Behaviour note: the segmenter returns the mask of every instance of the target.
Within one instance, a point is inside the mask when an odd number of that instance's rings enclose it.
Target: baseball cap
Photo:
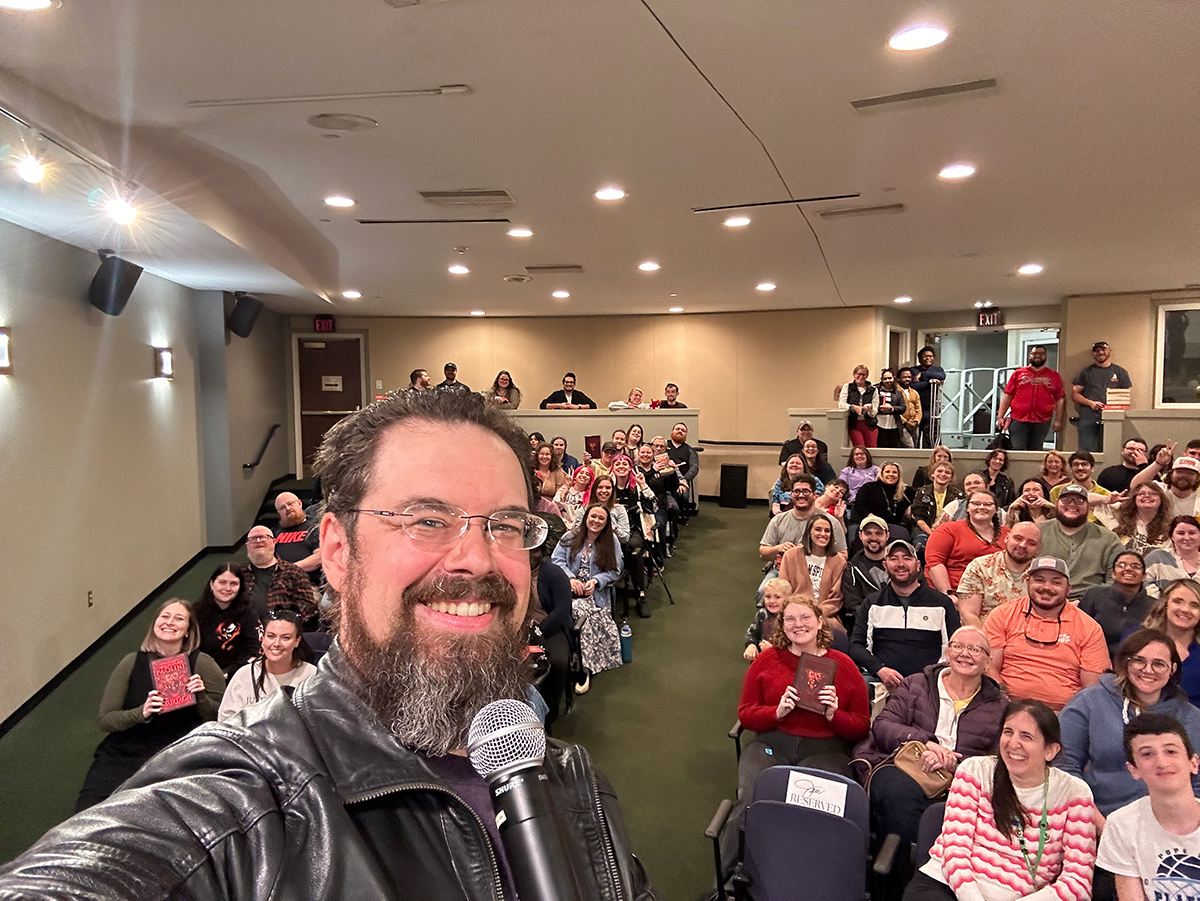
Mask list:
[[[601,448],[602,452],[607,452],[616,453],[619,449],[615,443],[611,441],[607,441],[603,443]]]
[[[1088,491],[1082,486],[1075,484],[1069,484],[1062,487],[1059,492],[1059,500],[1069,497],[1081,497],[1086,501],[1088,497]],[[1194,461],[1199,464],[1200,461]]]
[[[886,533],[889,531],[887,523],[877,515],[872,514],[863,518],[859,527],[860,532],[869,525],[874,525],[880,528]]]
[[[444,367],[444,370],[457,370],[456,364],[452,362],[447,362]]]
[[[1031,562],[1028,572],[1031,574],[1036,571],[1047,570],[1052,570],[1059,573],[1065,577],[1070,578],[1069,570],[1066,563],[1062,559],[1052,556],[1040,556],[1034,558]]]
[[[802,420],[798,426],[798,430],[800,429],[809,428],[811,429],[813,427],[811,421],[807,420]]]
[[[1200,473],[1200,460],[1190,456],[1182,456],[1175,459],[1172,469],[1183,469],[1198,473]]]
[[[1110,345],[1105,341],[1098,341],[1092,344],[1092,350],[1094,351],[1102,348],[1106,348]]]
[[[888,544],[885,549],[885,556],[890,556],[896,549],[901,548],[906,550],[912,556],[917,556],[917,550],[913,544],[903,539],[895,539]]]

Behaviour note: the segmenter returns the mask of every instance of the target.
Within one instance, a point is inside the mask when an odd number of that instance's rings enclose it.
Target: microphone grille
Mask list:
[[[526,703],[511,699],[502,699],[490,703],[483,707],[472,720],[468,737],[468,751],[473,768],[485,779],[519,763],[541,763],[545,757],[546,739],[544,727],[532,708]]]

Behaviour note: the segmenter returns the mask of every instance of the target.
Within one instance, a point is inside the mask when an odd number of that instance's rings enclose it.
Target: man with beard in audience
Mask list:
[[[280,519],[280,525],[275,531],[276,546],[275,551],[279,558],[293,564],[306,573],[314,584],[319,585],[321,574],[321,559],[319,543],[319,522],[307,516],[302,501],[293,492],[280,492],[275,501],[275,507]]]
[[[842,593],[842,608],[839,615],[848,632],[852,632],[856,615],[866,597],[881,590],[887,582],[887,574],[883,563],[885,546],[889,536],[888,524],[880,517],[873,514],[866,517],[860,522],[858,536],[862,544],[862,549],[849,559],[843,571],[841,583]]]
[[[465,758],[469,726],[477,712],[493,700],[526,698],[528,679],[525,651],[531,582],[529,550],[545,540],[546,524],[530,513],[533,497],[526,435],[479,395],[439,391],[410,396],[392,396],[342,420],[327,433],[316,461],[326,495],[320,535],[325,573],[334,601],[337,640],[315,674],[292,693],[279,692],[221,724],[202,727],[158,756],[112,798],[65,823],[0,872],[0,897],[238,898],[265,897],[484,899],[518,896],[487,785]],[[570,862],[588,897],[653,899],[653,891],[629,846],[616,797],[582,749],[550,740],[544,764]]]
[[[1123,544],[1113,532],[1088,520],[1089,505],[1087,489],[1077,484],[1065,484],[1059,493],[1056,508],[1056,517],[1037,525],[1042,534],[1041,554],[1069,561],[1070,600],[1078,602],[1087,590],[1105,584],[1118,554],[1123,550]]]

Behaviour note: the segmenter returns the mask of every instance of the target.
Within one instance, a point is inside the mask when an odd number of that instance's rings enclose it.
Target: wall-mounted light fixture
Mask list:
[[[0,327],[0,375],[12,375],[13,371],[11,345],[11,331],[9,327]]]
[[[154,354],[154,378],[173,379],[173,350],[169,347],[160,348],[153,348]]]

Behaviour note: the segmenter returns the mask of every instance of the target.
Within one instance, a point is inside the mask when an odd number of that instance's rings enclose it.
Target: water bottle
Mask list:
[[[624,623],[621,627],[620,632],[620,643],[622,663],[625,664],[631,663],[632,659],[632,630],[628,623]]]

